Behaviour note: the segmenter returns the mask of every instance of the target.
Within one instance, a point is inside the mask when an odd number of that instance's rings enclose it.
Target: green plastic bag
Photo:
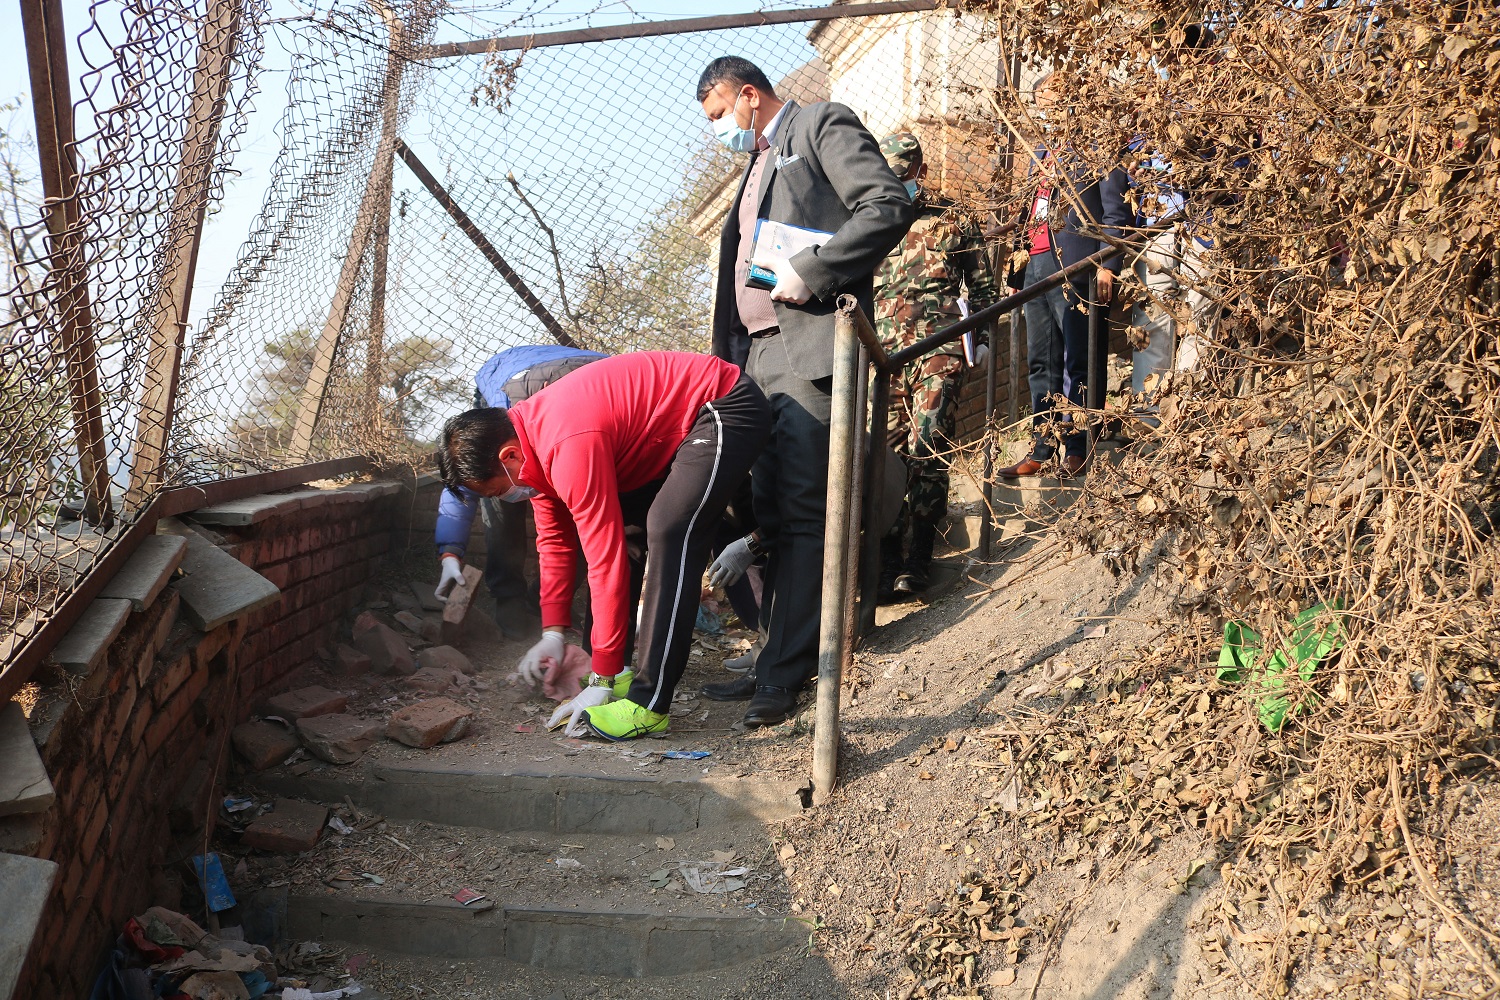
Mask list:
[[[1320,603],[1302,612],[1294,619],[1291,632],[1291,648],[1279,649],[1261,665],[1263,642],[1260,636],[1241,622],[1231,621],[1225,624],[1224,642],[1219,656],[1217,678],[1225,683],[1237,683],[1248,678],[1257,699],[1257,714],[1262,723],[1270,732],[1279,732],[1289,714],[1295,714],[1306,706],[1299,704],[1294,708],[1285,692],[1287,670],[1293,665],[1302,681],[1311,680],[1319,663],[1344,644],[1345,638],[1340,612],[1344,606],[1340,600],[1328,604]]]

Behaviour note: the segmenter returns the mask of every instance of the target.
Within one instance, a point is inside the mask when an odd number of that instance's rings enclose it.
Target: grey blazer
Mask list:
[[[757,217],[835,233],[824,246],[802,251],[791,259],[792,266],[815,295],[805,305],[774,304],[790,366],[795,375],[812,381],[832,374],[834,317],[838,294],[854,293],[867,315],[872,316],[873,272],[907,232],[914,218],[914,208],[902,184],[889,168],[875,140],[851,109],[838,103],[819,103],[804,108],[789,100],[772,146],[762,154],[773,158],[762,173]],[[741,242],[737,208],[746,183],[743,177],[722,232],[712,334],[712,354],[741,365],[748,355],[749,337],[737,311],[733,264]]]

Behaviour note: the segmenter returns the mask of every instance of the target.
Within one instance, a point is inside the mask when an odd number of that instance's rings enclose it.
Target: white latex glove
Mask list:
[[[541,639],[531,647],[519,663],[516,672],[527,683],[535,685],[542,681],[545,673],[545,668],[542,661],[549,658],[559,663],[563,661],[565,654],[565,638],[563,632],[550,630],[543,632]]]
[[[582,735],[587,727],[582,721],[582,713],[587,709],[606,704],[614,700],[612,685],[613,678],[604,678],[597,675],[591,675],[589,684],[574,698],[558,706],[547,722],[547,729],[553,729],[567,719],[566,737]]]
[[[773,300],[800,305],[805,303],[813,297],[810,289],[795,271],[789,260],[780,258],[754,258],[751,264],[774,272],[778,280],[770,293]]]
[[[449,594],[455,586],[463,583],[463,561],[455,555],[445,555],[440,558],[440,578],[435,591],[435,596],[438,600],[446,602]]]
[[[726,546],[708,569],[708,580],[711,587],[724,587],[739,581],[754,560],[756,555],[751,551],[748,538],[738,539]]]
[[[972,367],[979,369],[985,369],[990,352],[988,344],[981,344],[974,350],[974,361]]]

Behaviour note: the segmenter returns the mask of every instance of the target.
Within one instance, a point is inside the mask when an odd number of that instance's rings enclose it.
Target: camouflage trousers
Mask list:
[[[957,407],[966,369],[963,356],[933,354],[907,365],[892,383],[887,425],[888,443],[902,458],[908,469],[906,501],[900,518],[891,533],[899,537],[910,519],[936,521],[946,513],[949,484],[947,453],[954,447]]]

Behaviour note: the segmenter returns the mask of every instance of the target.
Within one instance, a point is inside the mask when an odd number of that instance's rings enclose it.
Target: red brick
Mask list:
[[[95,791],[93,806],[89,809],[76,811],[73,817],[74,821],[86,821],[78,846],[81,856],[85,858],[96,858],[95,851],[110,815],[109,801],[101,788]]]
[[[311,753],[323,760],[336,764],[352,763],[365,753],[380,736],[382,728],[380,724],[348,715],[326,715],[298,720],[297,729],[304,744]]]
[[[108,724],[103,727],[96,744],[101,760],[113,761],[131,724],[139,690],[133,685],[127,685],[119,694],[115,700],[107,706],[107,711],[100,711],[100,716],[108,719]],[[124,741],[125,746],[134,746],[128,741]]]
[[[390,628],[366,612],[355,622],[353,639],[355,646],[370,656],[375,670],[380,673],[410,675],[415,669],[415,662],[405,641]]]
[[[215,797],[211,769],[207,758],[200,757],[194,764],[184,779],[176,783],[167,817],[169,826],[175,834],[184,834],[200,829],[205,822],[211,822],[210,806]]]
[[[291,799],[277,799],[273,811],[260,816],[245,830],[241,842],[248,847],[285,853],[299,853],[311,850],[316,845],[327,817],[327,808]]]
[[[348,704],[347,696],[320,686],[315,685],[296,689],[273,697],[268,702],[268,714],[274,714],[290,721],[324,715],[336,714],[344,711]]]
[[[274,722],[259,721],[245,723],[233,728],[231,737],[234,747],[252,770],[263,770],[280,763],[296,751],[299,745],[296,737],[286,728]]]
[[[393,713],[387,725],[386,732],[389,737],[410,746],[423,749],[460,738],[467,731],[472,711],[446,698],[435,698],[413,704]]]
[[[418,653],[416,658],[419,669],[431,667],[460,671],[465,674],[475,674],[476,669],[471,660],[458,650],[450,646],[442,645],[428,648]]]
[[[169,664],[164,672],[152,682],[151,689],[153,700],[158,707],[165,704],[184,682],[196,672],[196,666],[191,655],[185,655]]]
[[[144,778],[150,769],[154,757],[145,753],[137,753],[122,756],[121,760],[130,762],[119,782],[112,782],[106,789],[107,798],[114,807],[112,814],[122,818],[137,815],[141,809],[137,799]]]
[[[171,734],[181,726],[193,724],[190,715],[191,705],[207,685],[208,675],[203,672],[194,672],[176,691],[170,700],[164,704],[148,726],[144,738],[144,746],[148,755],[155,756]]]
[[[372,661],[368,655],[346,644],[341,643],[336,647],[334,669],[337,674],[348,677],[366,674],[372,669]]]

